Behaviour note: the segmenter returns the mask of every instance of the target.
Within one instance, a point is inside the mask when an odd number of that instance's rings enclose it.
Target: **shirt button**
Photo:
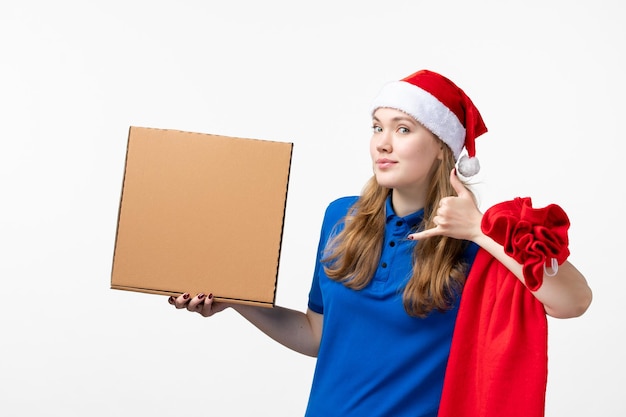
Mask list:
[[[386,268],[387,267],[387,263],[385,262],[384,262],[381,264],[382,268]]]
[[[403,221],[400,220],[396,222],[396,226],[402,226],[403,222]]]
[[[394,247],[395,246],[395,242],[393,241],[392,240],[389,244],[390,247]]]

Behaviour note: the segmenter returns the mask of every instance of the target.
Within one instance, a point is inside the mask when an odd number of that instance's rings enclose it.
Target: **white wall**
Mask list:
[[[274,343],[230,311],[209,320],[171,308],[164,297],[110,290],[110,273],[128,127],[134,125],[295,142],[277,300],[280,305],[304,310],[324,205],[340,195],[357,193],[370,173],[367,148],[370,131],[368,104],[382,84],[426,67],[444,73],[465,89],[480,109],[491,132],[478,139],[481,208],[518,196],[531,196],[536,206],[558,202],[570,215],[571,261],[586,275],[595,293],[594,303],[585,316],[568,321],[550,319],[550,368],[546,416],[626,415],[625,319],[621,301],[625,288],[620,242],[624,235],[623,118],[626,110],[624,6],[617,0],[545,1],[318,1],[304,3],[274,0],[189,1],[3,1],[0,5],[0,223],[2,300],[0,304],[0,409],[14,415],[166,416],[178,412],[197,414],[298,416],[305,408],[314,362]]]

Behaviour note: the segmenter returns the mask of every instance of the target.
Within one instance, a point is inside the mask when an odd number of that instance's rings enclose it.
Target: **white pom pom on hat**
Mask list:
[[[378,108],[385,107],[400,110],[410,115],[427,128],[451,148],[457,162],[457,170],[463,177],[470,177],[478,173],[480,169],[480,165],[475,155],[475,139],[488,131],[479,112],[469,97],[449,79],[435,72],[428,70],[421,70],[399,81],[394,81],[385,85],[372,103],[372,115]],[[465,147],[467,155],[460,156]]]

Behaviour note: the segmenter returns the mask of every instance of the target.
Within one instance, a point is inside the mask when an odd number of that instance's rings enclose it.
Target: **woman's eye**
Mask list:
[[[409,133],[410,132],[408,128],[404,127],[400,127],[398,130],[400,133],[405,134]]]
[[[382,132],[382,128],[379,126],[374,125],[372,128],[373,132],[378,133]]]

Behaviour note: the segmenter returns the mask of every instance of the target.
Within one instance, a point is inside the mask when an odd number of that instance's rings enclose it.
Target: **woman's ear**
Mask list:
[[[445,152],[444,151],[444,144],[442,143],[440,143],[440,148],[437,157],[438,160],[442,161],[444,157]]]

